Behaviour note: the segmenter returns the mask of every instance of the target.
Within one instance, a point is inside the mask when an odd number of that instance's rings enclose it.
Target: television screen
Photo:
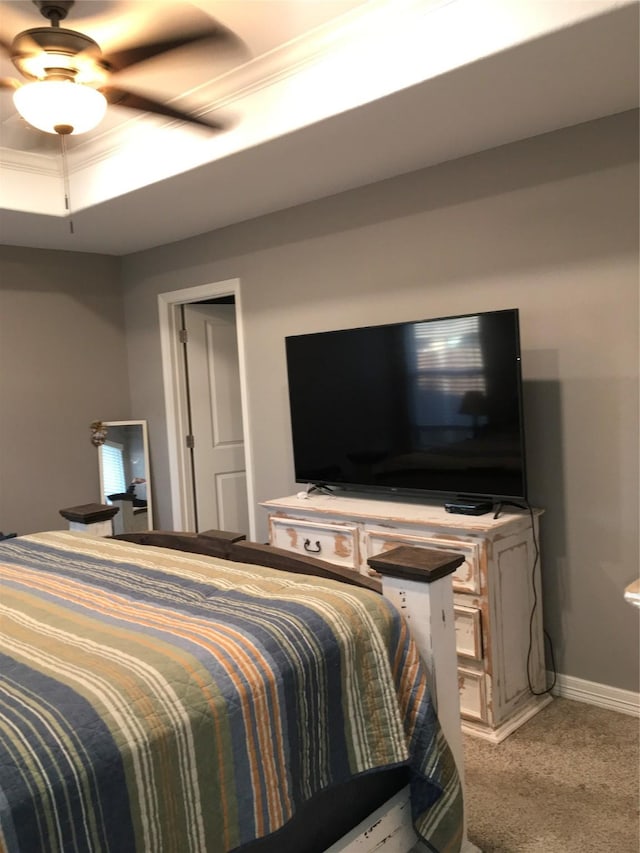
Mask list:
[[[296,482],[337,487],[355,491],[391,491],[420,496],[436,495],[483,499],[526,500],[526,479],[523,429],[518,310],[510,309],[419,321],[291,336],[285,338],[295,474]]]

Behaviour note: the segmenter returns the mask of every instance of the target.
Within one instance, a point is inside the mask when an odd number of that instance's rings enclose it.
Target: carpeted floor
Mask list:
[[[485,853],[640,853],[639,807],[640,797],[640,724],[637,718],[564,699],[555,700],[498,746],[475,738],[465,737],[468,837]]]

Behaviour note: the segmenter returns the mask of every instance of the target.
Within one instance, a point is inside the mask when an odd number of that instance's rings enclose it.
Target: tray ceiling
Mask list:
[[[245,57],[197,57],[151,60],[126,73],[126,85],[174,102],[179,108],[209,113],[227,120],[230,129],[214,134],[161,118],[110,107],[106,121],[88,135],[71,139],[68,158],[74,234],[65,213],[60,152],[58,138],[25,128],[18,119],[9,94],[0,91],[0,241],[5,244],[123,254],[166,243],[286,207],[526,137],[638,107],[638,3],[607,0],[371,0],[203,0],[194,4],[237,34],[248,48]],[[157,15],[176,15],[181,5],[174,2],[79,0],[64,25],[91,35],[106,49],[122,41],[114,22],[124,22],[133,41],[152,26]],[[26,0],[0,3],[0,35],[6,39],[22,29],[44,23],[36,8]],[[0,76],[16,76],[10,61],[1,60]]]

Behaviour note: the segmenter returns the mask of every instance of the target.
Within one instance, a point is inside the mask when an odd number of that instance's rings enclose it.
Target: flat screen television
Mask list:
[[[443,497],[498,501],[527,501],[519,324],[517,308],[391,324],[290,336],[285,339],[295,476],[296,482],[351,491],[398,493],[425,499]]]

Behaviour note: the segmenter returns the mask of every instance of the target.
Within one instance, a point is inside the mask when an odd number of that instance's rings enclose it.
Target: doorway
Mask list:
[[[158,299],[167,431],[173,526],[176,530],[232,529],[247,533],[250,538],[255,538],[255,511],[245,373],[240,281],[233,279],[158,295]],[[185,342],[183,318],[187,320],[187,338]]]

